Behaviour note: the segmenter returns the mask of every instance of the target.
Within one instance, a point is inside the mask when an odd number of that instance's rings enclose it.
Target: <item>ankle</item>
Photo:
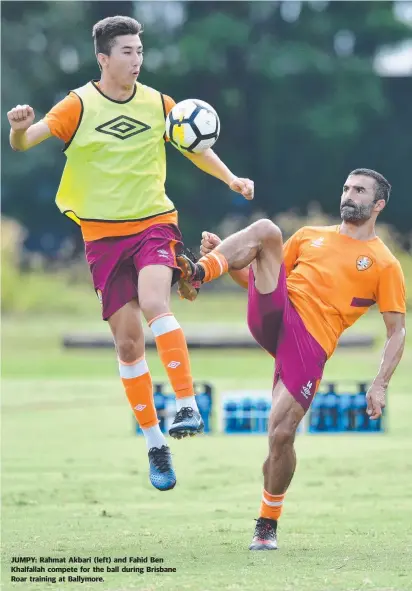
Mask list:
[[[176,408],[177,412],[181,410],[183,408],[192,408],[193,410],[198,412],[198,408],[195,397],[193,394],[192,396],[188,396],[180,398],[176,398]]]
[[[193,280],[203,282],[203,281],[205,277],[205,269],[202,263],[196,263],[195,265],[195,269],[193,274],[192,277]]]

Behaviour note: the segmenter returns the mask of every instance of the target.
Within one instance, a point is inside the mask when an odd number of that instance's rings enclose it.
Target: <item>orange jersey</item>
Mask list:
[[[171,212],[143,220],[119,222],[105,222],[81,221],[81,228],[83,236],[86,241],[91,241],[107,237],[132,235],[143,231],[149,227],[156,224],[177,224],[178,219],[177,212]],[[80,123],[82,112],[82,105],[79,96],[71,91],[67,96],[53,107],[43,119],[48,126],[52,135],[60,139],[68,144],[74,135]],[[162,95],[165,114],[165,118],[176,103],[172,98],[166,95]]]
[[[311,335],[317,340],[329,357],[335,349],[340,335],[368,310],[376,302],[381,312],[395,312],[406,313],[406,300],[404,278],[399,262],[378,236],[368,241],[357,240],[340,233],[338,225],[329,227],[303,227],[284,244],[284,259],[289,297]]]

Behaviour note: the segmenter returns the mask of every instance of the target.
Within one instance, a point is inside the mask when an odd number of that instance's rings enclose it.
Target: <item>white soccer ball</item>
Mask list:
[[[193,153],[200,153],[213,146],[219,137],[220,129],[220,123],[219,118],[215,110],[206,102],[196,99],[187,99],[176,104],[168,114],[166,120],[166,135],[172,144],[180,150],[187,151]]]

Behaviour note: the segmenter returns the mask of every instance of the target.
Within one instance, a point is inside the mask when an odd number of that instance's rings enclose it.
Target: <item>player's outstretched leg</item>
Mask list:
[[[204,429],[204,424],[198,409],[195,396],[189,356],[186,340],[182,329],[170,309],[169,301],[172,276],[172,268],[160,265],[149,265],[140,270],[138,282],[139,303],[153,333],[159,356],[166,371],[176,396],[176,414],[172,425],[169,431],[170,436],[177,439],[202,433]]]
[[[137,301],[133,299],[109,317],[109,323],[113,333],[119,360],[119,371],[126,394],[137,421],[143,432],[148,449],[149,467],[149,476],[151,484],[160,491],[165,491],[174,488],[176,481],[176,476],[173,467],[171,453],[164,436],[159,427],[156,410],[154,405],[152,379],[144,355],[144,337],[140,319],[140,312]]]
[[[277,524],[282,511],[285,494],[290,484],[296,467],[296,457],[294,447],[294,441],[297,428],[305,412],[302,407],[287,390],[280,380],[274,388],[272,408],[269,419],[269,454],[263,466],[264,484],[259,518],[257,520],[253,539],[249,550],[274,550],[278,549],[277,538]]]
[[[256,285],[259,291],[263,294],[272,292],[276,287],[282,258],[282,235],[280,230],[274,223],[267,219],[262,219],[223,240],[212,252],[200,258],[196,263],[184,254],[177,257],[177,261],[182,273],[182,277],[187,283],[191,283],[198,288],[199,282],[203,283],[211,281],[231,270],[238,270],[246,267],[255,260],[256,264],[265,267],[262,272],[255,273]],[[274,266],[272,260],[276,261]],[[189,295],[194,293],[189,291]],[[182,297],[186,297],[184,292]]]

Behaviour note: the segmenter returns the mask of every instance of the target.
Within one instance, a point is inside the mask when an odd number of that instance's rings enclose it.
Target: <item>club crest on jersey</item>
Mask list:
[[[373,262],[369,257],[365,256],[359,256],[356,262],[356,266],[358,271],[363,271],[368,269],[372,266]]]

